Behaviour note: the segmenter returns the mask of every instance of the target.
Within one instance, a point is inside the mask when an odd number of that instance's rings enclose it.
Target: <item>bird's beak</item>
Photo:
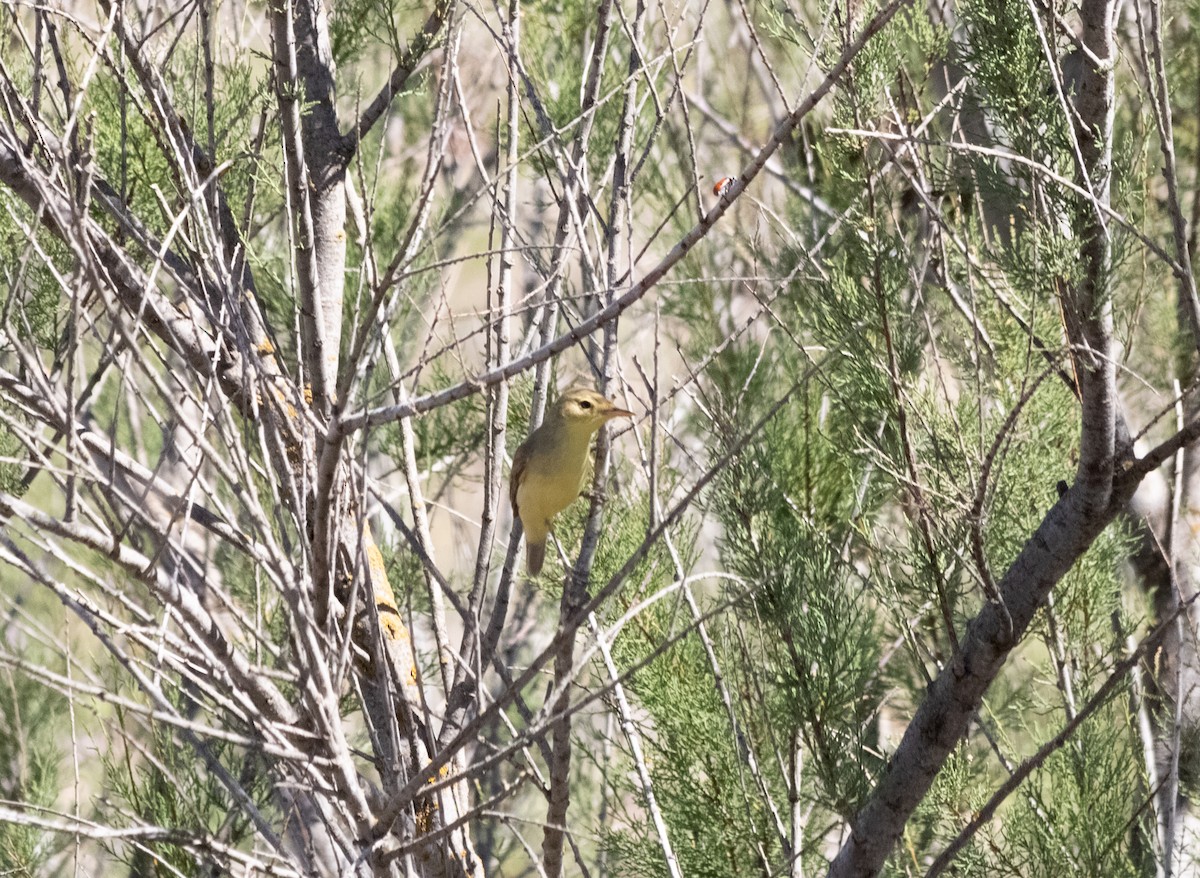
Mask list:
[[[614,407],[605,413],[605,421],[620,417],[634,417],[634,412],[619,408]]]

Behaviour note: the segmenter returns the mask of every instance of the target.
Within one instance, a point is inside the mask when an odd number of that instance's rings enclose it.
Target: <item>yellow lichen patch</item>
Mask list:
[[[366,547],[366,554],[368,563],[372,577],[380,577],[386,579],[386,570],[384,560],[381,552],[373,542],[369,542]]]
[[[257,353],[261,356],[269,356],[275,354],[275,349],[270,339],[265,337],[258,345],[256,349]]]
[[[424,801],[418,806],[416,816],[416,828],[419,833],[424,834],[430,832],[433,828],[433,823],[434,813],[438,807],[436,803],[431,801]]]
[[[294,420],[297,416],[297,412],[293,404],[290,402],[282,389],[276,388],[274,390],[277,401],[281,407],[286,417]]]
[[[303,393],[305,401],[307,404],[311,405],[313,400],[313,394],[311,384],[306,383],[303,388]]]
[[[393,641],[407,640],[409,636],[407,629],[396,617],[394,608],[380,605],[379,610],[380,623],[386,638]]]

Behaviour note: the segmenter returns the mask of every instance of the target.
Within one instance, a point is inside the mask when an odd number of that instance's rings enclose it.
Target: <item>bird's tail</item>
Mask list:
[[[546,550],[546,541],[537,542],[527,541],[527,572],[531,575],[537,575],[542,569],[544,562]]]

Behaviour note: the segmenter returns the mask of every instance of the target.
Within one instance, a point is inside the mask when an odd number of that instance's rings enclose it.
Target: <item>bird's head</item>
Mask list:
[[[588,388],[575,387],[566,391],[556,401],[555,412],[568,428],[593,433],[609,420],[620,417],[631,417],[634,413],[621,408],[598,392]]]

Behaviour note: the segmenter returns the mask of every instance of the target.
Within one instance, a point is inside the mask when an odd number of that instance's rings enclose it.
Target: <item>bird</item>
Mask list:
[[[513,512],[523,525],[527,542],[527,570],[530,575],[537,575],[543,567],[547,539],[555,516],[579,497],[592,438],[604,424],[615,418],[633,416],[633,412],[621,408],[598,392],[587,387],[572,387],[561,394],[547,413],[543,422],[514,452],[509,488]]]

